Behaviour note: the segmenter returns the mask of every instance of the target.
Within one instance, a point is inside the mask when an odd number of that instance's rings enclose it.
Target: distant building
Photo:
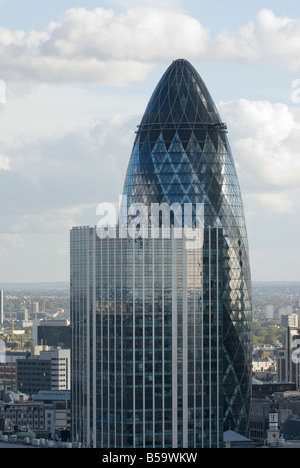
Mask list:
[[[20,321],[28,321],[29,317],[28,310],[25,308],[21,308],[16,311],[16,319]]]
[[[40,360],[51,360],[51,390],[70,390],[70,349],[52,349],[48,351],[41,351],[40,356]]]
[[[37,302],[33,302],[31,305],[31,310],[32,314],[38,314],[39,312],[39,303]]]
[[[7,390],[11,391],[16,390],[16,363],[14,362],[0,362],[0,380],[1,384],[3,384],[5,391]]]
[[[70,430],[70,405],[71,395],[70,390],[61,390],[59,391],[40,391],[36,394],[32,396],[32,402],[43,402],[45,406],[45,428],[53,439],[58,431],[65,430]]]
[[[45,435],[44,405],[42,402],[33,402],[29,400],[27,395],[20,392],[11,393],[5,402],[0,403],[0,418],[5,420],[5,424],[6,430],[14,432],[15,429],[20,430],[28,429],[33,431],[40,436]]]
[[[259,382],[254,380],[252,386],[252,395],[253,399],[257,398],[258,399],[271,399],[272,395],[276,393],[283,392],[281,393],[296,391],[295,383],[291,382]]]
[[[278,348],[277,363],[277,381],[284,381],[295,382],[297,389],[300,389],[300,355],[297,351],[297,347],[299,346],[300,342],[300,329],[296,327],[292,327],[288,326],[286,331],[283,337],[283,343],[282,348]]]
[[[62,432],[70,433],[70,391],[41,391],[31,397],[24,393],[16,391],[8,393],[0,402],[0,421],[2,422],[5,433],[14,433],[17,431],[34,431],[37,437],[51,437],[53,440],[57,435],[59,439]]]
[[[234,431],[229,430],[224,433],[224,448],[255,448],[255,446],[252,440],[246,437],[242,436]]]
[[[274,319],[274,315],[275,311],[274,310],[274,306],[272,305],[267,305],[265,308],[265,319]]]
[[[268,438],[268,430],[273,428],[272,423],[270,427],[270,414],[273,410],[273,400],[276,401],[276,409],[278,413],[278,427],[280,428],[281,436],[284,432],[285,424],[290,418],[299,414],[300,404],[300,393],[295,390],[295,384],[281,382],[275,383],[252,385],[252,403],[251,408],[250,431],[249,437],[253,440],[256,446],[260,447],[265,445]],[[275,438],[271,438],[273,444]]]
[[[293,447],[290,448],[300,448],[300,420],[299,416],[295,415],[291,415],[285,423],[281,429],[281,433],[283,438],[284,438],[285,442],[291,444],[290,440],[293,444]]]
[[[44,361],[37,359],[27,359],[22,361],[17,361],[17,388],[18,390],[30,395],[36,393],[40,390],[51,390],[51,361],[49,360]]]
[[[271,369],[273,371],[275,368],[276,364],[273,360],[269,358],[264,358],[266,359],[254,360],[252,362],[252,369],[253,373],[258,372],[263,372],[267,371]]]
[[[284,307],[278,309],[278,318],[280,319],[282,315],[287,315],[287,313],[286,308],[282,308]]]
[[[31,395],[41,390],[70,390],[70,350],[52,349],[44,349],[40,351],[39,355],[29,359],[17,361],[17,389]]]
[[[299,328],[298,327],[299,319],[297,314],[295,314],[291,313],[293,314],[282,315],[281,318],[281,325],[285,327]]]
[[[271,408],[269,415],[269,428],[267,432],[267,444],[270,446],[278,446],[280,438],[279,422],[278,417],[278,412],[275,408]]]
[[[26,359],[28,356],[28,352],[16,351],[2,351],[0,354],[0,381],[4,389],[4,393],[16,390],[16,359]]]
[[[260,381],[272,381],[275,379],[276,375],[276,360],[274,360],[268,357],[268,358],[263,359],[255,360],[252,361],[252,368],[253,376],[254,378],[259,380]]]
[[[70,322],[67,320],[46,320],[34,319],[33,322],[33,342],[34,346],[44,345],[58,347],[65,349],[71,349],[71,331]]]

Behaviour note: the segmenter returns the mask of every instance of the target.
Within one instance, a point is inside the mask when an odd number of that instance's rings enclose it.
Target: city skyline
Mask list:
[[[227,124],[244,202],[250,248],[250,258],[253,281],[299,281],[299,220],[299,165],[298,152],[300,132],[298,33],[300,29],[300,8],[293,2],[256,1],[242,8],[236,0],[225,3],[167,0],[159,2],[131,1],[86,1],[83,9],[77,1],[52,2],[44,9],[38,1],[32,0],[22,8],[22,15],[14,15],[18,1],[0,1],[1,24],[0,35],[1,64],[0,77],[6,84],[5,103],[0,98],[0,161],[1,219],[0,232],[2,272],[0,282],[69,281],[69,229],[74,225],[97,224],[96,208],[100,202],[117,203],[126,169],[132,141],[152,86],[168,63],[181,57],[190,59],[209,86],[223,120]],[[166,48],[156,47],[164,39]],[[147,56],[141,54],[143,47],[147,47]],[[171,33],[176,24],[177,35]]]

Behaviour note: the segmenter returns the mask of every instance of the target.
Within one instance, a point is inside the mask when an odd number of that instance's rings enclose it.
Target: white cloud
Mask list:
[[[232,60],[232,59],[247,63],[251,63],[259,60],[260,52],[260,45],[253,22],[250,22],[245,25],[240,27],[236,34],[227,30],[221,31],[211,43],[211,55],[217,59],[222,59],[220,60],[228,59]]]
[[[277,17],[270,9],[261,9],[257,15],[256,22],[251,21],[239,28],[237,32],[233,32],[226,30],[221,31],[211,42],[213,49],[212,55],[220,59],[236,60],[250,64],[257,63],[265,65],[276,64],[294,70],[300,67],[300,19],[294,19],[286,17]]]
[[[293,201],[289,197],[288,193],[282,192],[284,193],[266,193],[260,194],[255,197],[257,201],[267,208],[274,212],[281,214],[285,213],[289,213],[293,211],[294,205]]]
[[[2,253],[6,253],[7,251],[19,249],[24,249],[25,244],[23,239],[21,235],[17,234],[7,233],[0,233],[0,252]]]
[[[140,6],[145,6],[149,7],[149,0],[110,0],[110,4],[114,4],[119,5],[126,8],[130,8]],[[182,0],[151,0],[151,7],[155,7],[173,9],[180,7],[182,4]]]
[[[16,145],[16,141],[20,139],[20,145],[24,145],[24,140],[36,140],[42,137],[49,138],[52,134],[56,139],[77,128],[87,128],[90,124],[92,119],[105,117],[107,119],[114,118],[118,113],[128,117],[139,114],[146,104],[146,97],[133,92],[119,93],[108,92],[97,85],[97,89],[69,84],[54,84],[38,83],[28,87],[12,85],[9,86],[9,98],[0,115],[1,141],[7,145]]]
[[[164,1],[160,6],[156,2],[150,6],[136,5],[117,14],[113,9],[97,8],[93,10],[82,8],[72,8],[62,13],[58,22],[50,22],[44,30],[27,32],[10,30],[4,27],[0,28],[0,44],[1,66],[6,75],[2,78],[12,81],[28,79],[44,82],[69,82],[73,81],[92,82],[101,82],[108,85],[125,86],[133,82],[144,80],[155,62],[168,62],[176,58],[183,57],[193,61],[236,60],[244,63],[277,64],[296,70],[300,65],[300,19],[278,18],[271,10],[263,9],[258,13],[256,21],[250,21],[235,31],[224,30],[212,38],[209,29],[198,20],[180,9],[170,9]]]
[[[6,226],[7,230],[9,229],[15,235],[21,235],[33,233],[48,234],[54,234],[67,233],[74,226],[79,224],[79,220],[83,221],[84,219],[88,220],[88,218],[95,214],[95,204],[78,204],[78,205],[65,208],[56,207],[51,209],[44,210],[39,210],[39,212],[30,214],[22,214],[17,218],[11,218],[11,223]]]
[[[10,169],[10,158],[5,155],[0,153],[0,171],[9,171]]]
[[[0,198],[6,202],[1,205],[0,232],[17,232],[21,229],[46,230],[59,229],[68,226],[73,222],[80,223],[79,215],[74,212],[74,207],[82,207],[80,218],[85,218],[88,223],[93,223],[93,215],[96,216],[96,207],[101,202],[114,202],[122,191],[128,162],[135,135],[134,130],[136,123],[136,118],[116,114],[112,119],[97,119],[89,126],[74,129],[56,137],[18,138],[7,147],[7,151],[10,157],[10,168],[9,177],[0,174]],[[85,214],[88,206],[89,221]]]
[[[283,65],[291,69],[297,69],[300,65],[300,57],[299,53],[300,47],[300,19],[294,19],[286,17],[280,18],[275,16],[275,15],[271,10],[263,9],[257,14],[257,35],[259,43],[262,47],[261,58],[268,63],[275,61],[279,61]]]
[[[242,192],[249,210],[257,212],[258,208],[267,209],[269,213],[276,213],[280,214],[291,213],[299,208],[300,152],[300,124],[297,119],[297,113],[285,104],[265,101],[250,101],[243,98],[235,102],[221,102],[218,107],[223,120],[227,123],[233,155],[236,165]]]
[[[299,156],[300,140],[300,123],[296,120],[293,112],[286,104],[263,101],[250,101],[243,98],[236,102],[219,103],[219,107],[221,115],[228,125],[229,131],[234,137],[234,155],[246,189],[251,191],[267,187],[287,188],[299,188],[300,172],[300,160]]]
[[[2,67],[6,74],[6,79],[15,80],[30,78],[35,80],[48,82],[55,81],[64,82],[78,80],[85,82],[100,82],[111,85],[126,85],[131,82],[144,80],[151,68],[153,60],[168,60],[177,56],[190,54],[191,48],[196,43],[201,51],[206,45],[207,30],[195,19],[182,13],[161,8],[137,7],[128,10],[124,13],[116,14],[110,9],[97,8],[91,11],[81,8],[73,8],[62,13],[60,22],[51,22],[44,31],[31,31],[27,33],[20,31],[11,31],[6,28],[0,28],[0,48]]]

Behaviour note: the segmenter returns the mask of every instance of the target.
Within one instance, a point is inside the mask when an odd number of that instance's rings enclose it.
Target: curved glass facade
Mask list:
[[[123,194],[127,195],[128,207],[133,203],[142,203],[149,206],[153,203],[181,203],[204,204],[205,226],[222,227],[224,236],[223,257],[223,396],[224,430],[231,429],[243,435],[248,434],[251,385],[251,284],[247,237],[242,200],[234,162],[227,137],[226,126],[222,121],[214,103],[203,81],[193,66],[186,60],[180,59],[173,62],[159,82],[150,100],[138,129],[125,181]]]

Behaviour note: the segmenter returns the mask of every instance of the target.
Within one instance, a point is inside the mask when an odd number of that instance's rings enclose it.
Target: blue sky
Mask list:
[[[49,281],[69,281],[69,229],[75,225],[97,224],[96,208],[100,202],[116,202],[121,192],[137,126],[153,90],[164,71],[174,59],[182,57],[190,60],[204,80],[229,130],[228,135],[236,164],[244,202],[249,240],[253,280],[300,281],[299,243],[300,131],[300,85],[300,27],[300,7],[297,1],[254,1],[250,2],[211,0],[140,0],[88,1],[0,0],[0,78],[6,85],[6,100],[0,104],[0,282]]]

